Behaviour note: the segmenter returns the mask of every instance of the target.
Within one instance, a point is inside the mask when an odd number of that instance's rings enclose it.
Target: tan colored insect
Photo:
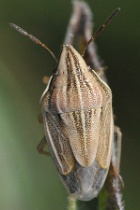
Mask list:
[[[48,154],[43,149],[47,141],[52,158],[54,161],[60,176],[63,182],[70,194],[81,200],[89,200],[97,196],[100,190],[103,185],[109,168],[112,150],[113,133],[114,133],[113,129],[112,94],[109,87],[96,73],[96,72],[88,67],[83,58],[71,45],[63,45],[55,73],[51,77],[40,101],[42,109],[42,113],[45,133],[45,137],[38,146],[39,153]],[[52,52],[36,38],[14,24],[10,25],[23,34],[44,47],[50,52],[56,61],[57,60]],[[120,9],[116,9],[89,41],[87,45],[97,36],[117,13]]]
[[[43,119],[45,130],[45,136],[51,152],[58,170],[64,179],[71,179],[69,185],[71,190],[71,188],[77,185],[76,196],[80,199],[88,200],[95,196],[103,181],[102,176],[105,178],[105,174],[107,173],[110,162],[112,141],[113,124],[112,117],[112,96],[110,88],[101,80],[93,70],[89,69],[80,54],[70,45],[63,45],[62,50],[56,72],[51,78],[45,91],[42,96],[41,101]],[[72,185],[72,179],[75,179],[74,183]]]

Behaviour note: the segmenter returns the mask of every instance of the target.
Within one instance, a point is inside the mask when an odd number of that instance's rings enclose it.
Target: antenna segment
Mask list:
[[[95,39],[105,28],[111,21],[118,13],[120,10],[120,8],[116,8],[113,12],[106,20],[103,25],[100,26],[94,34],[89,40],[86,45],[82,55],[83,57],[85,53],[89,44],[94,40],[95,40]]]
[[[20,27],[13,23],[10,23],[10,26],[16,30],[23,35],[27,37],[37,44],[40,45],[48,51],[51,55],[55,61],[57,64],[58,62],[58,61],[54,54],[47,46],[34,36],[31,34],[30,34]]]

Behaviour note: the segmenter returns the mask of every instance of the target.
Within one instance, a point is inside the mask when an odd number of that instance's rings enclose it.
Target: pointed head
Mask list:
[[[87,69],[87,66],[82,56],[70,45],[64,45],[66,44],[62,45],[62,50],[61,52],[59,61],[57,69],[58,74],[66,74],[64,75],[73,74],[77,74],[75,73],[79,74],[80,72],[75,71],[77,70],[76,68]]]

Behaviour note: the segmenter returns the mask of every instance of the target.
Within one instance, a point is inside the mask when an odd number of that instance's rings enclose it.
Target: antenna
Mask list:
[[[116,8],[113,12],[106,20],[103,25],[101,25],[89,40],[86,45],[83,52],[82,56],[84,56],[85,53],[89,44],[94,40],[95,40],[95,39],[105,28],[110,22],[118,13],[120,10],[120,8]]]
[[[20,27],[13,23],[10,23],[10,26],[16,30],[20,33],[27,37],[37,44],[40,45],[48,51],[51,55],[55,61],[57,64],[58,62],[58,61],[54,54],[47,46],[34,36],[31,34],[30,34]]]

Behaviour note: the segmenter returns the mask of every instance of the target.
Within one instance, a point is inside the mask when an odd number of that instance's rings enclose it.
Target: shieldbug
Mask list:
[[[57,63],[56,71],[51,77],[40,101],[42,109],[42,113],[45,135],[38,147],[40,153],[48,155],[48,153],[44,151],[44,146],[47,144],[61,179],[71,195],[75,196],[79,200],[87,201],[97,196],[105,181],[110,163],[112,151],[113,137],[113,129],[112,94],[108,85],[97,75],[95,71],[89,68],[81,55],[76,50],[73,46],[64,44],[62,47],[59,62],[52,52],[48,48],[48,47],[35,37],[28,33],[18,26],[14,24],[9,24],[15,29],[35,42],[48,50]],[[84,52],[92,40],[95,39],[117,13],[121,9],[117,8],[109,17],[105,22],[95,33],[88,42],[85,48]]]

